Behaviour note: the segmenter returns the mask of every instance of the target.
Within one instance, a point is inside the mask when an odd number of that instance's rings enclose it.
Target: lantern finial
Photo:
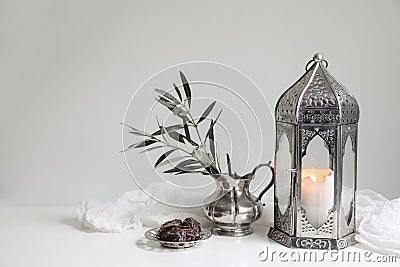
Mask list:
[[[307,71],[310,64],[318,62],[317,63],[323,62],[324,64],[325,62],[325,68],[329,67],[328,66],[328,62],[324,59],[324,57],[322,53],[316,53],[313,57],[307,64],[305,68],[306,70]]]
[[[314,61],[319,62],[323,61],[324,59],[324,58],[323,54],[319,53],[316,53],[313,58]]]

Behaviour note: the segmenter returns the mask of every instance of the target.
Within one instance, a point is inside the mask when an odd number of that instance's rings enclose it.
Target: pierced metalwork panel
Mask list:
[[[301,154],[304,154],[307,147],[310,142],[317,134],[318,133],[314,130],[304,129],[300,129],[300,133],[301,147],[303,153]]]
[[[325,130],[320,130],[318,131],[318,135],[321,136],[327,146],[328,146],[330,156],[331,155],[336,155],[336,140],[337,130],[335,129],[323,129]]]
[[[309,109],[311,110],[301,110],[299,111],[299,115],[298,122],[304,124],[339,124],[340,122],[340,115],[338,111],[338,110],[329,109],[323,110],[315,110]]]
[[[357,123],[359,120],[359,110],[353,109],[342,109],[341,122],[343,124],[348,124]]]
[[[294,205],[290,204],[283,215],[281,212],[278,206],[279,200],[275,198],[274,211],[274,226],[283,231],[289,234],[293,234],[293,228],[292,224],[293,218],[292,219],[293,213],[293,206]]]
[[[324,128],[318,127],[314,127],[308,126],[310,127],[299,129],[300,133],[300,138],[302,153],[303,157],[306,153],[307,147],[310,142],[315,136],[319,135],[324,141],[328,148],[329,154],[333,156],[337,155],[336,154],[337,132],[337,131],[336,127],[332,127],[326,128],[326,125]]]
[[[332,237],[333,230],[334,226],[334,209],[332,208],[328,213],[328,215],[324,223],[317,229],[307,220],[306,211],[302,206],[301,208],[301,228],[302,226],[301,233],[304,234],[310,237]]]
[[[294,108],[283,108],[281,107],[276,109],[276,121],[279,121],[289,123],[296,123],[296,113]]]

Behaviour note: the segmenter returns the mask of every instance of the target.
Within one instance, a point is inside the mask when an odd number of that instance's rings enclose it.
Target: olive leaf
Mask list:
[[[129,125],[122,122],[120,124],[129,128],[132,130],[137,130],[137,129]]]
[[[221,172],[220,163],[220,159],[219,155],[220,155],[219,151],[219,147],[218,143],[214,144],[216,145],[216,150],[215,163],[217,167],[219,172]]]
[[[162,130],[163,129],[169,132],[170,131],[174,131],[182,129],[184,126],[181,124],[175,124],[177,125],[165,126],[167,127],[159,126],[161,127],[160,129],[156,131],[151,134],[152,136],[156,136],[161,134]]]
[[[217,122],[217,121],[219,118],[222,112],[222,109],[221,109],[217,116],[215,120],[213,121],[212,126],[210,124],[209,130],[208,130],[206,135],[205,138],[206,140],[209,135],[210,135],[211,131]]]
[[[211,103],[206,109],[201,116],[197,123],[198,124],[205,119],[206,119],[209,114],[210,114],[216,103],[216,101],[215,101]]]
[[[168,135],[173,139],[179,142],[184,143],[185,136],[177,132],[168,132]]]
[[[179,89],[176,85],[177,84],[173,83],[174,88],[180,100],[181,101],[182,101],[182,97],[181,93]]]
[[[211,154],[204,152],[199,149],[195,149],[194,151],[194,155],[197,160],[204,166],[210,166],[212,164],[213,160]]]
[[[185,160],[181,162],[176,166],[177,168],[184,167],[195,164],[198,164],[199,162],[199,161],[192,159],[188,159],[186,160]]]
[[[215,151],[214,136],[213,125],[214,127],[214,122],[212,119],[210,122],[209,132],[210,132],[208,136],[209,140],[210,151],[214,159],[215,159]]]
[[[162,145],[158,146],[156,146],[145,149],[138,153],[141,154],[154,150],[165,147]]]
[[[133,130],[131,131],[127,132],[134,135],[143,136],[148,136],[150,137],[151,135],[147,133],[140,131]]]
[[[195,147],[186,139],[184,139],[184,142],[187,148],[189,153],[192,154],[195,149]]]
[[[161,162],[165,160],[168,156],[169,155],[173,152],[177,150],[175,149],[171,149],[173,150],[170,150],[161,155],[156,162],[154,168],[156,168]]]
[[[186,139],[190,141],[191,141],[191,137],[188,125],[187,124],[188,121],[186,117],[184,117],[183,120],[183,125],[185,133]]]
[[[185,76],[182,71],[180,71],[180,75],[181,79],[184,89],[185,94],[188,102],[189,108],[191,107],[191,90],[188,82],[186,77]]]
[[[165,171],[162,173],[173,173],[177,174],[190,173],[196,173],[200,171],[196,171],[194,170],[198,170],[202,168],[202,166],[189,166],[187,167],[181,167],[179,168],[175,167],[171,169]]]
[[[123,123],[120,124],[127,127],[131,130],[127,132],[134,135],[142,136],[146,136],[151,137],[152,135],[148,133],[144,132],[133,127]]]
[[[155,91],[165,98],[166,98],[177,104],[180,104],[180,101],[177,99],[171,94],[161,89],[155,89]]]
[[[164,171],[164,173],[172,173],[177,172],[175,173],[182,172],[189,172],[195,170],[197,170],[203,168],[203,166],[199,165],[193,165],[200,163],[196,160],[190,159],[188,159],[181,162],[173,168],[168,170]]]
[[[177,156],[179,157],[169,158],[168,158],[162,162],[157,165],[157,168],[159,168],[169,164],[172,165],[172,163],[185,159],[189,158],[187,157],[189,156]]]
[[[226,155],[227,158],[228,172],[230,176],[232,175],[232,171],[230,157],[228,153]]]
[[[146,140],[133,144],[129,146],[125,149],[121,151],[124,152],[125,152],[131,149],[144,147],[148,146],[157,142],[157,140],[150,139],[146,139]]]
[[[186,118],[187,114],[188,116],[188,112],[179,107],[176,106],[173,110],[171,110],[175,116],[177,116],[183,119]]]
[[[156,101],[168,108],[168,109],[172,111],[176,108],[176,104],[173,103],[162,97],[158,97],[160,98],[156,98]]]
[[[181,143],[185,143],[184,139],[185,140],[186,139],[185,136],[180,133],[176,132],[168,132],[168,135],[173,139]],[[190,141],[188,140],[192,145],[197,146],[198,146],[198,144],[192,140]]]
[[[135,144],[131,146],[133,146],[133,148],[139,148],[148,146],[157,142],[156,140],[148,139],[147,139],[143,141]]]

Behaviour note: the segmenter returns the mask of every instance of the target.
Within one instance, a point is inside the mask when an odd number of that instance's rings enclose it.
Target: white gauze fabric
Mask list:
[[[364,248],[385,254],[400,256],[400,229],[399,225],[400,221],[400,198],[389,200],[385,198],[381,195],[371,190],[359,190],[357,196],[356,222],[357,224],[358,233],[355,238]]]
[[[130,229],[139,229],[143,226],[151,227],[155,227],[159,226],[166,221],[177,218],[183,219],[188,217],[192,217],[200,222],[205,227],[212,225],[206,218],[202,216],[200,208],[178,208],[169,206],[161,203],[151,198],[141,190],[137,189],[123,194],[116,202],[100,203],[96,201],[81,201],[77,208],[77,213],[79,221],[87,228],[94,231],[107,232],[121,232]],[[191,197],[178,189],[174,190],[168,189],[167,190],[164,183],[152,183],[145,190],[153,196],[160,197],[163,199],[189,198]]]
[[[200,208],[177,208],[165,205],[151,198],[140,189],[125,193],[115,202],[101,203],[94,201],[82,201],[77,208],[78,219],[82,222],[83,226],[93,231],[110,232],[120,232],[130,229],[139,229],[143,226],[151,227],[155,227],[159,226],[166,221],[176,218],[181,218],[192,217],[199,221],[204,227],[212,225],[201,213]],[[362,247],[381,253],[400,256],[400,227],[396,224],[400,223],[400,198],[392,200],[388,200],[381,195],[371,190],[359,190],[357,193],[357,200],[356,221],[358,232],[355,238],[360,243]],[[162,195],[163,200],[169,197],[174,198],[178,196],[184,200],[185,197],[190,198],[190,196],[177,191],[165,190],[163,183],[155,183],[149,185],[145,190],[150,194],[156,197]],[[262,225],[272,225],[273,215],[273,200],[272,189],[263,197],[263,202],[266,203],[262,217],[255,223]]]

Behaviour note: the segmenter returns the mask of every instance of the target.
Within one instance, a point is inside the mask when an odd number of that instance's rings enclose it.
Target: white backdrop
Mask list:
[[[131,96],[143,81],[156,72],[171,65],[192,60],[207,60],[221,62],[237,68],[247,74],[261,87],[273,107],[277,99],[304,71],[304,65],[316,51],[324,53],[330,64],[329,70],[357,97],[361,108],[359,155],[359,187],[373,189],[390,198],[400,197],[398,172],[399,148],[398,138],[399,122],[398,118],[400,43],[400,0],[368,1],[164,1],[104,1],[0,0],[0,205],[71,204],[83,199],[113,200],[123,192],[135,188],[125,167],[121,153],[120,126],[126,106]]]

